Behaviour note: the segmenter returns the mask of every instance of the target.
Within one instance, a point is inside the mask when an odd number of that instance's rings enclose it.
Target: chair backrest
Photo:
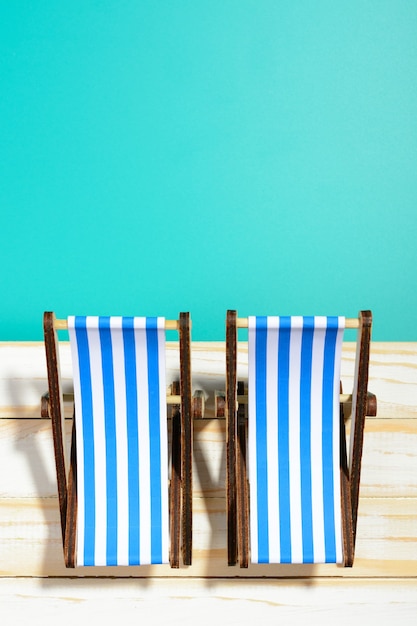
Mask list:
[[[248,387],[249,400],[248,417],[248,443],[250,498],[250,543],[251,561],[255,563],[341,563],[343,559],[340,483],[340,403],[340,367],[344,322],[343,317],[248,317],[248,360],[249,364]]]
[[[169,557],[168,467],[165,361],[165,318],[99,317],[68,317],[68,324],[73,366],[76,434],[77,486],[77,538],[76,557],[77,565],[136,565],[154,563],[167,563]]]

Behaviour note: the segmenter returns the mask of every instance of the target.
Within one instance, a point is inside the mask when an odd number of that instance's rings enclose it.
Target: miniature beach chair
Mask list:
[[[235,311],[228,311],[226,325],[226,360],[227,476],[228,564],[248,567],[249,560],[254,563],[335,563],[352,566],[354,558],[365,415],[376,415],[376,397],[367,391],[372,314],[368,311],[361,311],[357,320],[338,317],[253,317],[238,319]],[[344,327],[358,329],[355,372],[352,395],[341,395],[340,366]],[[245,395],[242,383],[237,381],[237,328],[248,327],[248,391]],[[351,404],[352,416],[348,464],[343,406]]]
[[[188,313],[181,313],[178,320],[167,320],[163,318],[113,317],[70,317],[66,320],[57,320],[52,312],[44,313],[44,334],[47,364],[49,393],[43,399],[42,414],[51,416],[52,423],[65,567],[104,565],[133,565],[170,563],[171,567],[179,567],[180,551],[184,565],[191,565],[192,537],[192,446],[190,344],[190,321]],[[64,426],[63,396],[60,378],[57,329],[68,329],[70,339],[74,384],[74,415],[70,456],[67,460]],[[180,395],[167,396],[165,376],[165,332],[168,328],[178,330],[180,359]],[[167,401],[172,405],[172,443],[170,484],[169,473]]]

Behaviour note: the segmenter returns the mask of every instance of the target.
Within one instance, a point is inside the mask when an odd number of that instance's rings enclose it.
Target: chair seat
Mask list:
[[[250,536],[251,561],[257,563],[341,563],[343,559],[341,509],[340,503],[339,396],[341,349],[345,318],[330,317],[248,317],[249,374],[248,379],[249,407],[249,434]]]
[[[227,452],[226,475],[227,502],[228,564],[246,568],[250,563],[340,563],[351,568],[354,560],[365,415],[376,415],[376,397],[368,392],[368,376],[372,318],[372,311],[360,311],[358,318],[282,316],[238,318],[236,310],[228,310],[226,320],[226,434]],[[340,365],[344,327],[357,330],[355,366],[352,395],[341,395]],[[244,380],[237,381],[238,328],[248,328],[248,388],[246,396]],[[345,401],[349,403],[351,418],[349,455],[342,409]]]
[[[43,396],[42,413],[51,416],[64,559],[66,567],[166,564],[178,569],[181,555],[183,565],[192,565],[192,443],[191,324],[189,312],[180,312],[178,320],[167,320],[161,317],[123,317],[71,316],[67,319],[59,319],[50,311],[44,313],[44,336],[48,377],[48,393]],[[69,458],[65,438],[63,402],[64,398],[60,374],[58,334],[60,330],[69,332],[73,368],[74,400],[74,417]],[[178,390],[175,403],[167,416],[167,401],[165,335],[167,330],[177,330],[179,339],[179,381],[173,381]],[[168,419],[171,423],[171,450],[168,454]]]
[[[165,363],[165,318],[69,317],[68,324],[73,364],[76,431],[78,512],[77,519],[77,565],[136,565],[168,562],[169,553],[168,494],[168,465]]]

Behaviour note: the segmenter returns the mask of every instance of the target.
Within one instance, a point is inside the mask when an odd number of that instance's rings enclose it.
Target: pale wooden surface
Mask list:
[[[378,396],[378,416],[366,421],[356,557],[352,570],[331,566],[252,566],[247,570],[227,567],[225,499],[225,422],[213,417],[214,391],[224,389],[224,343],[192,344],[193,388],[204,389],[207,419],[195,420],[194,447],[194,551],[192,567],[171,570],[164,566],[133,568],[82,568],[70,571],[63,566],[50,421],[40,418],[40,397],[47,387],[43,343],[0,343],[0,598],[2,615],[10,616],[10,624],[26,623],[29,615],[32,623],[53,623],[59,616],[88,617],[100,613],[117,616],[122,610],[127,624],[143,617],[147,623],[194,623],[204,612],[226,624],[293,618],[292,623],[333,623],[334,619],[343,624],[357,618],[398,619],[401,624],[415,622],[417,605],[417,344],[373,343],[371,352],[370,389]],[[353,346],[344,343],[342,373],[344,392],[350,392],[353,369]],[[168,379],[176,378],[178,367],[177,344],[168,344]],[[66,344],[61,359],[65,389],[71,391],[69,351]],[[241,344],[239,359],[239,376],[245,379],[247,360],[246,344]]]
[[[6,579],[0,585],[0,602],[2,623],[8,626],[49,625],[63,626],[93,624],[97,626],[112,624],[155,626],[160,625],[185,626],[213,624],[217,626],[284,625],[323,626],[402,625],[415,625],[417,612],[417,584],[407,579],[386,580],[377,582],[367,579],[351,581],[325,580],[318,583],[314,580],[283,581],[278,584],[270,579],[259,582],[252,580],[245,581],[188,579],[184,581],[161,579],[108,580],[22,579]]]
[[[417,417],[417,343],[392,343],[372,343],[370,373],[372,391],[378,396],[378,416],[383,418],[402,417]],[[17,344],[0,342],[0,417],[39,417],[39,397],[46,389],[46,367],[43,343],[21,343]],[[223,342],[202,343],[193,343],[192,361],[193,389],[199,388],[205,390],[208,407],[208,415],[213,415],[214,389],[224,389],[225,358]],[[345,342],[343,349],[342,374],[344,392],[348,393],[351,387],[353,372],[354,345]],[[71,390],[69,345],[64,345],[61,358],[61,368],[64,381],[64,392]],[[178,352],[174,344],[168,344],[168,380],[174,378],[178,371]],[[238,376],[243,379],[247,374],[247,344],[239,344]]]

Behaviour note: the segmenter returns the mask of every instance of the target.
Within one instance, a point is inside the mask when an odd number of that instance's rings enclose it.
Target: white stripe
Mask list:
[[[279,317],[269,317],[268,322],[267,345],[267,457],[268,479],[268,518],[269,540],[269,558],[270,562],[279,562],[280,558],[279,505],[278,460],[277,448],[278,446],[278,401],[278,337]]]
[[[136,364],[138,399],[138,422],[139,444],[139,479],[140,501],[140,560],[141,564],[149,564],[151,560],[151,520],[150,499],[151,495],[150,488],[150,459],[149,436],[149,407],[147,353],[146,334],[144,330],[146,323],[146,318],[135,318],[134,322],[135,330],[135,338],[137,362]]]
[[[93,412],[94,444],[95,502],[95,565],[106,565],[106,548],[107,514],[106,504],[107,500],[106,483],[106,452],[104,406],[104,398],[100,339],[98,330],[98,317],[87,317],[87,331],[90,359],[92,390]]]
[[[68,316],[68,329],[70,341],[73,374],[74,394],[75,421],[76,425],[77,479],[77,522],[76,561],[76,566],[82,566],[84,563],[84,503],[85,499],[84,490],[84,468],[82,414],[81,394],[78,353],[75,328],[75,316]]]
[[[129,560],[128,553],[128,523],[129,519],[128,508],[128,457],[127,434],[126,391],[125,362],[122,323],[122,317],[110,317],[113,360],[115,403],[116,452],[117,460],[117,524],[118,528],[117,545],[118,565],[128,565]]]
[[[159,376],[159,394],[160,416],[161,474],[161,485],[162,541],[162,558],[165,563],[169,563],[169,515],[168,492],[168,451],[167,430],[166,381],[166,353],[165,348],[166,344],[165,325],[165,318],[158,316],[158,354]]]
[[[105,416],[102,364],[98,317],[87,317],[86,321],[91,373],[91,384],[93,405],[94,467],[96,520],[95,537],[95,565],[106,565],[106,541],[107,519]],[[129,520],[128,501],[128,435],[127,431],[125,359],[121,316],[110,319],[114,374],[117,471],[118,565],[128,565],[128,524]],[[136,381],[138,393],[139,473],[140,505],[140,541],[141,563],[151,563],[151,519],[149,409],[146,328],[146,318],[134,318],[136,353]],[[167,428],[166,393],[165,318],[158,318],[158,347],[160,406],[160,427],[162,535],[163,562],[169,562],[168,453]],[[85,498],[84,479],[82,402],[80,390],[79,360],[74,324],[75,318],[68,319],[73,365],[77,436],[78,498],[77,565],[83,565],[84,541],[84,502]]]
[[[248,436],[249,440],[248,451],[250,494],[250,502],[253,504],[250,507],[250,539],[251,561],[256,563],[258,560],[258,538],[257,529],[258,525],[257,506],[257,492],[256,469],[257,465],[256,458],[256,369],[255,365],[256,361],[256,318],[251,315],[248,319],[248,365],[249,369],[248,374]]]
[[[291,317],[290,363],[289,398],[289,445],[290,467],[290,498],[291,520],[291,537],[292,559],[292,563],[301,563],[303,559],[302,546],[302,526],[301,493],[300,448],[300,382],[301,360],[301,333],[299,329],[302,328],[303,321],[303,317]]]
[[[326,318],[315,317],[315,330],[313,335],[312,358],[311,391],[311,467],[312,501],[313,547],[315,563],[322,563],[325,559],[324,524],[323,493],[322,452],[322,399],[324,352],[325,334]]]
[[[341,511],[341,496],[340,473],[340,456],[339,452],[340,440],[340,423],[339,419],[340,411],[340,400],[339,396],[340,392],[341,359],[343,339],[345,324],[345,317],[339,317],[338,322],[339,329],[336,346],[335,361],[334,392],[334,420],[333,443],[333,448],[335,452],[334,457],[334,473],[335,479],[334,483],[335,519],[336,547],[336,563],[343,563],[343,550],[342,527],[341,520],[342,516]]]

